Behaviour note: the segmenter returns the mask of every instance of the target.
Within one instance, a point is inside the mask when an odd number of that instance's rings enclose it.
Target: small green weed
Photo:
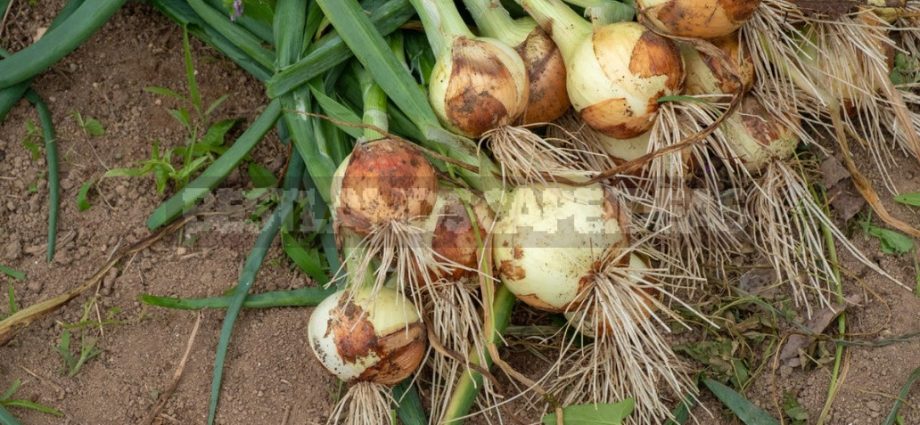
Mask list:
[[[883,253],[893,255],[899,255],[914,251],[914,243],[913,239],[902,233],[871,224],[872,216],[870,212],[860,224],[863,230],[866,234],[879,240],[881,245],[880,248]]]
[[[116,318],[121,313],[121,309],[116,307],[110,309],[105,313],[105,318],[98,320],[91,319],[91,314],[96,306],[96,299],[92,297],[83,307],[83,312],[79,321],[72,323],[60,323],[63,329],[56,348],[63,362],[63,374],[69,377],[75,376],[87,362],[102,354],[103,350],[98,347],[98,340],[95,336],[89,335],[90,330],[97,329],[101,330],[106,327],[124,324],[125,322]],[[78,337],[80,341],[79,348],[75,346],[74,341]]]
[[[890,73],[890,79],[895,85],[910,84],[920,82],[920,59],[909,56],[903,53],[897,53],[895,56],[894,66]]]
[[[105,133],[105,129],[101,122],[94,118],[88,116],[84,118],[80,112],[74,111],[72,114],[73,119],[86,135],[90,137],[102,137]]]
[[[226,151],[225,142],[226,134],[238,123],[237,119],[212,120],[212,115],[227,99],[229,95],[223,95],[206,106],[203,102],[196,77],[187,30],[183,37],[183,46],[187,87],[187,94],[181,94],[166,87],[146,87],[145,91],[160,96],[177,100],[182,105],[175,109],[169,109],[169,113],[187,132],[184,146],[173,148],[162,148],[160,141],[153,141],[150,158],[134,167],[111,169],[103,177],[137,177],[149,175],[154,176],[157,193],[163,194],[171,183],[174,189],[182,189],[194,175],[212,162],[216,157]]]
[[[30,153],[31,161],[37,161],[42,155],[43,146],[42,141],[42,133],[34,121],[30,120],[25,123],[25,129],[26,133],[20,144]]]
[[[62,412],[54,408],[26,399],[15,399],[14,397],[17,391],[21,388],[22,384],[21,380],[16,379],[0,396],[0,405],[11,408],[19,408],[26,409],[59,417],[63,416]]]

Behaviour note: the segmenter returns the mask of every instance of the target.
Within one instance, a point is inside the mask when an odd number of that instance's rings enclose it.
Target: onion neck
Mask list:
[[[529,19],[514,20],[505,8],[496,0],[464,0],[464,3],[477,25],[481,35],[496,39],[510,46],[515,48],[524,42],[537,25]]]
[[[452,41],[458,37],[474,37],[473,33],[469,30],[455,6],[452,0],[410,0],[421,20],[429,42],[437,58],[446,53],[445,50],[450,48]]]
[[[364,106],[362,122],[365,126],[363,136],[367,140],[375,140],[385,137],[382,132],[388,132],[387,102],[387,98],[385,93],[379,85],[374,81],[369,72],[362,68],[358,72],[358,77],[361,85],[362,93],[362,98]]]
[[[516,0],[554,40],[565,58],[570,58],[580,43],[591,34],[593,26],[560,0]]]

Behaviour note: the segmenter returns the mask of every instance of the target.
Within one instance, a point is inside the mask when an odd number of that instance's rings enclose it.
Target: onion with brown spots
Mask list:
[[[740,28],[756,11],[761,0],[637,0],[636,5],[640,14],[644,14],[658,30],[668,34],[683,37],[705,38],[706,39],[726,36]]]
[[[339,402],[329,419],[330,423],[344,423],[358,425],[374,425],[389,414],[390,407],[389,387],[404,380],[416,372],[425,356],[427,348],[427,333],[413,303],[393,289],[385,288],[375,291],[369,287],[353,292],[339,291],[327,298],[315,308],[310,318],[308,328],[308,341],[313,352],[322,365],[339,379],[350,385],[348,392]]]
[[[526,67],[520,55],[507,45],[496,39],[475,36],[466,26],[452,1],[446,0],[411,0],[422,21],[427,36],[436,58],[429,85],[429,98],[432,106],[439,118],[450,130],[468,137],[478,137],[487,131],[503,125],[515,124],[527,108],[529,90]]]
[[[529,86],[528,104],[522,120],[522,124],[549,123],[562,116],[569,109],[570,104],[566,90],[566,73],[565,64],[561,52],[551,38],[530,18],[513,19],[505,8],[499,3],[492,0],[464,0],[464,3],[475,21],[481,34],[499,40],[515,49],[523,59],[528,74]]]
[[[681,44],[681,53],[683,57],[686,69],[685,93],[692,95],[733,94],[739,91],[746,92],[753,86],[755,79],[755,71],[751,56],[745,44],[739,42],[739,34],[735,33],[727,36],[711,40],[712,44],[721,50],[729,63],[725,63],[720,59],[701,52],[689,44]],[[728,65],[735,69],[727,69]]]

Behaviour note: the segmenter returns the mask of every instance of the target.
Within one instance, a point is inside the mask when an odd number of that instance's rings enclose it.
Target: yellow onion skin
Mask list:
[[[600,335],[610,334],[620,324],[616,323],[610,323],[604,320],[590,320],[593,317],[600,318],[601,316],[592,311],[585,312],[584,309],[579,309],[574,305],[572,310],[563,313],[566,319],[577,331],[590,338],[594,338]],[[648,319],[656,309],[655,300],[656,295],[649,289],[637,290],[637,295],[641,298],[645,308],[640,311],[636,314],[631,315],[635,322],[640,322]],[[642,276],[642,272],[650,268],[647,260],[636,254],[630,254],[629,263],[630,272],[627,275],[632,278],[633,283],[639,283],[643,278],[647,280],[650,278]],[[589,320],[581,320],[583,317]]]
[[[751,173],[757,173],[762,171],[773,162],[785,160],[791,157],[799,143],[799,139],[793,130],[764,107],[758,99],[752,95],[746,95],[742,101],[739,110],[725,120],[721,128],[725,135],[725,140],[730,143],[737,160],[745,166]],[[796,127],[798,119],[796,116],[795,120]]]
[[[552,39],[540,28],[534,24],[534,30],[530,32],[524,41],[515,48],[523,60],[527,71],[529,86],[528,104],[522,120],[523,124],[548,123],[554,121],[563,115],[571,106],[566,87],[566,72],[565,63],[561,52]]]
[[[552,183],[548,184],[519,186],[510,193],[498,217],[493,234],[493,258],[500,277],[508,289],[519,299],[535,308],[552,312],[564,312],[586,286],[591,284],[593,273],[604,265],[605,254],[628,248],[627,215],[625,210],[609,191],[598,184],[581,187],[575,187]]]
[[[741,27],[756,11],[760,4],[760,0],[637,0],[636,4],[640,13],[647,17],[650,22],[659,30],[664,33],[676,36],[710,39],[728,35]]]
[[[652,128],[659,106],[657,102],[661,96],[678,94],[681,89],[684,74],[682,60],[678,49],[674,43],[633,22],[622,22],[595,28],[590,35],[582,40],[566,58],[568,66],[567,85],[570,101],[586,124],[606,135],[619,139],[629,139],[640,135]]]
[[[450,130],[468,137],[479,137],[485,132],[497,127],[517,123],[527,107],[529,89],[526,69],[521,56],[510,47],[494,39],[458,36],[438,59],[432,71],[429,92],[430,101],[438,117]]]
[[[376,226],[391,221],[405,221],[426,216],[431,212],[437,195],[438,183],[436,171],[419,150],[403,142],[390,139],[381,139],[376,141],[358,144],[344,164],[338,169],[343,170],[340,178],[336,178],[332,188],[336,220],[342,226],[363,235],[368,233]]]
[[[418,226],[426,231],[426,243],[429,243],[434,253],[443,260],[454,265],[449,271],[429,270],[433,278],[443,277],[455,281],[475,276],[480,266],[481,243],[486,240],[494,220],[494,213],[483,200],[468,192],[460,192],[453,190],[443,189],[439,192],[432,213]],[[475,218],[476,226],[471,219],[470,210]],[[470,211],[466,210],[468,204]]]
[[[685,93],[691,95],[722,94],[732,94],[738,92],[747,92],[753,85],[755,81],[755,70],[752,58],[744,43],[740,43],[738,33],[710,40],[715,47],[719,48],[734,67],[740,79],[734,78],[731,71],[722,60],[699,51],[689,44],[681,44],[681,52],[686,68]]]
[[[340,291],[331,295],[317,306],[311,315],[308,326],[308,339],[313,352],[324,367],[344,382],[371,382],[384,385],[394,385],[404,380],[417,370],[425,355],[428,336],[413,303],[392,288],[383,287],[375,294],[369,289],[359,290],[350,297],[348,291]]]

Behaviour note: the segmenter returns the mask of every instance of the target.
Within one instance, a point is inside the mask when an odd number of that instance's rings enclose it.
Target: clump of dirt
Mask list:
[[[148,236],[144,221],[164,197],[157,195],[152,178],[100,178],[110,168],[132,166],[147,158],[155,140],[165,147],[182,145],[186,133],[167,113],[176,103],[143,91],[146,86],[163,86],[182,92],[185,80],[181,50],[181,29],[145,4],[130,3],[85,44],[36,80],[33,87],[48,101],[54,117],[61,160],[61,209],[58,253],[50,264],[44,258],[48,206],[45,164],[22,145],[28,121],[38,121],[27,102],[19,103],[0,128],[0,263],[28,274],[23,282],[0,277],[2,293],[13,284],[19,305],[29,305],[78,285],[104,263],[114,251]],[[232,287],[260,226],[243,214],[200,218],[179,235],[170,236],[116,268],[94,293],[84,296],[23,332],[0,350],[0,391],[18,378],[25,384],[17,395],[64,411],[64,419],[19,409],[14,412],[27,424],[134,424],[144,417],[170,383],[197,314],[146,307],[136,300],[143,293],[189,297],[218,295]],[[310,309],[276,309],[241,313],[228,354],[218,424],[274,423],[325,424],[339,385],[313,358],[307,346],[305,329]],[[839,393],[831,409],[829,424],[876,424],[886,415],[898,390],[920,361],[920,340],[912,339],[881,346],[889,338],[919,332],[920,300],[909,291],[874,275],[843,252],[847,295],[860,295],[860,305],[847,310],[848,339],[870,343],[847,348]],[[206,311],[182,381],[156,423],[203,423],[206,416],[214,353],[224,312]],[[192,41],[201,89],[206,101],[231,94],[216,116],[220,118],[238,117],[250,123],[266,103],[262,85],[212,49]],[[785,392],[797,399],[814,424],[826,400],[831,366],[790,368],[769,366],[744,395],[779,417]],[[90,318],[112,317],[115,323],[87,330],[104,352],[71,378],[62,375],[63,364],[54,347],[66,324],[80,320],[90,299]],[[2,40],[6,47],[19,48],[32,42],[36,31],[47,26],[64,1],[44,0],[34,5],[19,0]],[[275,244],[259,274],[254,292],[310,286],[305,276],[295,271]],[[852,238],[885,269],[907,285],[916,280],[912,257],[880,254],[880,246],[857,229]],[[281,176],[288,150],[272,135],[258,146],[251,158]],[[707,394],[702,407],[694,411],[698,419],[705,424],[735,423],[723,408]],[[522,345],[506,348],[513,365],[535,375],[544,369]],[[916,164],[907,160],[898,163],[901,191],[920,191]],[[251,187],[245,170],[233,171],[217,204]],[[74,112],[100,120],[106,133],[98,138],[87,135],[72,118]],[[94,180],[90,210],[79,212],[75,199],[83,182]],[[886,207],[919,226],[918,213],[886,199]],[[901,411],[906,423],[920,423],[920,412],[907,403]],[[506,422],[521,404],[506,408]],[[6,303],[0,303],[0,316],[9,312]],[[503,387],[509,390],[514,387],[503,379]],[[535,418],[517,413],[529,422]]]

